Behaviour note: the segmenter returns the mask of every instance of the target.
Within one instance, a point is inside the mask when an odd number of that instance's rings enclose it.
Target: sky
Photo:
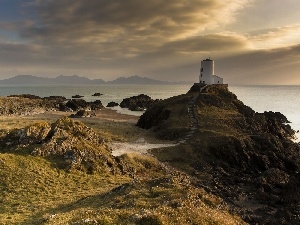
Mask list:
[[[33,75],[43,77],[55,77],[61,75],[78,75],[87,77],[91,79],[102,79],[109,81],[121,76],[127,77],[135,75],[168,81],[187,81],[198,82],[201,60],[209,57],[215,61],[215,74],[224,78],[225,83],[247,85],[300,85],[300,0],[174,0],[170,1],[156,0],[147,1],[139,0],[0,0],[0,80],[19,75]]]

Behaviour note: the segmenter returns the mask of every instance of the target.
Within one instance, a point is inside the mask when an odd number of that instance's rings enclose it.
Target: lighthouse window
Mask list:
[[[201,72],[203,72],[203,68],[201,68]]]
[[[202,78],[202,73],[201,76]]]

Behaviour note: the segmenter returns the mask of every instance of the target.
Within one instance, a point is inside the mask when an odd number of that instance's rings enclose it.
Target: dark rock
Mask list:
[[[73,110],[73,111],[77,111],[81,109],[86,109],[89,105],[85,100],[81,99],[73,99],[69,100],[66,104],[66,108],[67,107]]]
[[[163,123],[163,121],[168,119],[171,113],[171,111],[167,109],[160,105],[156,105],[154,106],[148,110],[142,115],[137,123],[137,127],[138,126],[145,129],[149,129],[162,123]]]
[[[139,95],[128,98],[123,99],[119,106],[122,108],[127,108],[132,111],[139,111],[147,109],[151,107],[156,103],[160,101],[158,99],[156,100],[151,99],[149,96],[142,94]]]
[[[61,111],[71,111],[68,109],[74,110],[72,111],[85,110],[99,110],[104,108],[101,101],[100,100],[96,100],[93,102],[86,102],[85,100],[81,99],[71,99],[65,104],[60,104],[59,107]]]
[[[201,88],[203,88],[207,85],[203,84],[199,84],[201,83],[197,84],[194,84],[190,89],[188,92],[189,93],[200,93]]]
[[[80,95],[77,94],[77,95],[72,96],[72,98],[80,98],[85,97]]]
[[[95,116],[95,113],[92,113],[88,111],[84,110],[80,110],[75,114],[70,115],[71,118],[76,118],[87,117],[91,117]]]
[[[45,97],[42,99],[49,100],[54,100],[58,102],[63,102],[67,100],[66,97],[62,96],[48,96],[50,97]]]
[[[91,96],[100,96],[104,94],[99,93],[95,93]]]
[[[115,102],[109,102],[106,107],[112,107],[119,106],[119,104]]]
[[[92,110],[100,110],[104,108],[104,107],[101,101],[100,100],[96,100],[93,102],[88,103],[90,104],[91,111]]]
[[[195,184],[209,192],[221,197],[226,203],[230,209],[251,224],[299,224],[300,206],[300,156],[300,145],[292,141],[295,133],[288,124],[286,117],[280,113],[274,112],[255,113],[250,107],[246,106],[232,93],[222,86],[218,87],[212,85],[205,88],[202,92],[194,90],[187,94],[164,100],[155,106],[147,110],[140,118],[137,124],[141,128],[151,129],[157,136],[170,139],[186,129],[186,123],[181,123],[187,119],[188,104],[193,98],[197,99],[194,103],[195,112],[194,116],[199,125],[192,138],[186,141],[185,144],[171,150],[163,150],[163,156],[160,156],[161,150],[155,150],[151,153],[158,152],[157,156],[176,166],[180,161],[180,168],[187,170],[192,167],[191,174],[196,179]],[[200,174],[205,174],[209,179],[198,178]],[[175,133],[173,127],[177,128]]]
[[[72,112],[73,110],[71,108],[67,107],[65,103],[59,103],[58,111],[59,109],[59,111],[68,112]]]
[[[84,110],[79,110],[76,114],[73,114],[69,117],[73,118],[80,117],[86,117],[90,114],[86,111]]]

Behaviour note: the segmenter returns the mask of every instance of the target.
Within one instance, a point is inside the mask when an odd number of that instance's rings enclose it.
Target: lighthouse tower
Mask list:
[[[199,79],[199,83],[202,84],[210,85],[213,84],[223,84],[223,78],[219,77],[215,75],[214,74],[214,61],[209,58],[201,61],[201,66]]]

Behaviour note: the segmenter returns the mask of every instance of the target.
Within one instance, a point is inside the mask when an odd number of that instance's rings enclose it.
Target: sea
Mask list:
[[[67,98],[77,94],[82,95],[86,101],[92,101],[100,99],[104,106],[109,102],[113,101],[119,103],[125,98],[141,94],[145,94],[154,99],[165,99],[174,96],[186,93],[192,85],[107,85],[103,84],[104,85],[34,85],[30,86],[26,85],[0,85],[0,96],[6,96],[16,94],[33,94],[41,97],[45,97],[54,95],[59,96],[64,96]],[[254,111],[259,112],[269,111],[280,112],[285,115],[290,122],[291,127],[296,131],[300,130],[300,86],[264,86],[260,85],[250,86],[241,86],[229,85],[229,90],[237,95],[238,99],[244,102],[244,104],[250,106]],[[140,115],[144,112],[134,112],[118,107],[113,108],[121,113],[135,115]],[[99,93],[104,94],[99,97],[91,96],[95,93]],[[300,141],[300,133],[297,133],[297,141]]]

